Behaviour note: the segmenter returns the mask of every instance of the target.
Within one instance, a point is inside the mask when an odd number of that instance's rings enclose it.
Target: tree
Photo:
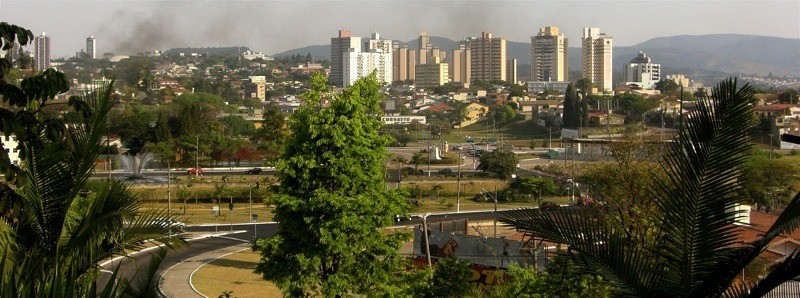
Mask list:
[[[4,176],[0,189],[0,207],[2,211],[0,223],[0,248],[3,254],[0,264],[0,297],[102,296],[141,295],[146,288],[153,285],[151,276],[138,275],[144,278],[143,288],[137,288],[126,281],[110,282],[103,290],[96,287],[97,263],[112,256],[124,254],[125,250],[141,248],[145,240],[152,239],[173,248],[186,245],[182,239],[167,236],[168,228],[153,219],[164,216],[166,212],[138,210],[143,204],[124,183],[111,180],[96,184],[87,183],[96,159],[102,147],[110,111],[114,103],[112,83],[83,98],[70,97],[62,113],[49,113],[44,111],[64,103],[53,104],[54,97],[69,90],[69,82],[63,73],[50,69],[24,79],[19,87],[6,83],[4,76],[11,67],[7,60],[0,60],[0,91],[6,104],[0,110],[3,134],[17,138],[21,165],[12,164],[7,154],[0,154],[0,171]],[[16,39],[24,46],[34,37],[29,30],[2,22],[0,28],[3,50],[7,50]],[[119,276],[114,273],[110,279],[115,280]]]
[[[568,258],[558,255],[553,262],[547,264],[544,271],[539,271],[533,267],[513,265],[508,267],[500,281],[491,291],[492,296],[499,297],[610,297],[612,293],[612,287],[606,280],[599,276],[581,272],[581,268]]]
[[[363,78],[341,93],[328,98],[327,80],[318,73],[311,78],[311,88],[302,96],[307,100],[290,118],[289,123],[292,133],[287,142],[285,152],[277,164],[278,176],[281,184],[276,200],[275,220],[280,223],[278,232],[273,238],[256,240],[253,247],[261,252],[262,258],[255,271],[275,283],[289,296],[332,296],[398,293],[402,289],[394,283],[397,273],[402,270],[404,258],[397,252],[401,244],[410,236],[406,233],[384,234],[379,228],[391,225],[395,214],[404,214],[407,207],[403,198],[385,190],[383,178],[384,162],[387,154],[384,148],[390,139],[378,131],[382,124],[374,115],[380,115],[379,102],[383,100],[375,74]],[[323,100],[328,100],[328,106],[323,105]]]
[[[540,178],[533,176],[527,177],[520,177],[514,180],[510,183],[508,188],[503,191],[503,197],[510,201],[520,201],[533,200],[537,202],[541,202],[541,197],[544,195],[550,195],[555,194],[556,190],[553,179],[551,178]]]
[[[584,270],[603,276],[616,286],[620,295],[700,297],[717,297],[721,295],[759,297],[778,285],[800,275],[799,254],[795,252],[776,264],[771,272],[755,283],[731,284],[745,267],[759,256],[774,238],[783,233],[790,233],[800,225],[800,194],[796,195],[762,237],[750,243],[739,244],[733,219],[740,214],[731,207],[747,199],[741,194],[741,181],[742,167],[751,146],[745,133],[752,125],[753,88],[748,85],[738,88],[735,80],[730,79],[722,82],[713,89],[710,99],[703,97],[679,131],[676,141],[667,148],[661,167],[668,179],[658,181],[652,192],[659,216],[652,217],[657,228],[653,243],[639,243],[618,228],[594,223],[604,215],[584,209],[560,208],[554,210],[517,210],[504,212],[504,221],[518,228],[532,232],[545,240],[560,243],[570,247],[569,255],[577,260]]]
[[[141,89],[148,87],[149,85],[154,79],[153,74],[154,64],[152,59],[148,57],[130,57],[117,62],[116,67],[116,78],[120,80],[123,84]]]
[[[586,78],[582,78],[575,84],[578,86],[576,86],[581,95],[581,98],[586,98],[590,95],[592,94],[592,90],[594,86],[594,85],[590,79]]]
[[[266,153],[269,160],[282,154],[284,145],[289,134],[289,133],[286,127],[286,115],[275,105],[268,105],[264,107],[262,127],[257,129],[250,141],[256,141],[259,145],[259,149]]]
[[[518,161],[516,154],[510,150],[506,149],[498,149],[491,152],[481,155],[478,167],[479,170],[490,173],[502,180],[510,179],[512,175],[516,172]]]
[[[410,142],[413,142],[417,140],[415,136],[412,135],[407,132],[396,130],[394,130],[390,132],[390,134],[394,139],[395,140],[394,144],[404,147]]]
[[[421,153],[417,152],[412,155],[411,162],[415,167],[415,171],[419,171],[418,170],[419,165],[427,164],[429,161],[427,157]]]
[[[565,93],[565,97],[563,107],[563,126],[573,128],[578,126],[578,112],[579,114],[577,95],[572,84],[570,83],[567,88]]]
[[[663,79],[656,83],[655,89],[659,90],[662,94],[674,93],[680,89],[680,87],[674,80],[668,79]]]
[[[773,208],[781,208],[788,203],[791,194],[797,191],[796,184],[800,179],[798,176],[798,169],[792,163],[779,159],[771,159],[765,154],[758,151],[753,151],[744,165],[742,177],[743,191],[747,203],[757,205],[759,209],[764,209],[771,212]]]
[[[228,115],[219,119],[224,128],[223,134],[227,133],[232,136],[249,135],[253,134],[255,130],[254,124],[244,118],[244,117],[237,115]]]

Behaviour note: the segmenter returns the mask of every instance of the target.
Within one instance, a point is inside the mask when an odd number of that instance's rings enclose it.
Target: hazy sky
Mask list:
[[[54,57],[71,56],[85,46],[85,37],[96,35],[98,52],[133,53],[149,50],[191,46],[245,46],[271,54],[306,45],[328,44],[338,29],[350,29],[354,35],[365,36],[377,30],[384,38],[407,41],[415,38],[420,31],[457,40],[470,36],[479,36],[481,31],[491,31],[495,36],[528,43],[541,26],[558,26],[570,38],[572,47],[579,42],[582,27],[596,27],[615,38],[615,45],[624,46],[637,44],[651,38],[665,36],[728,33],[800,38],[800,1],[544,1],[240,1],[142,1],[0,0],[0,20],[31,29],[37,36],[44,32],[51,37]]]

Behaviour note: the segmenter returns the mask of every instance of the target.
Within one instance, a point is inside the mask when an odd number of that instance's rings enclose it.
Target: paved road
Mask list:
[[[249,250],[250,246],[248,242],[241,241],[239,244],[228,246],[192,257],[180,261],[161,272],[161,279],[159,285],[159,292],[168,297],[205,297],[196,290],[192,284],[192,278],[194,273],[204,265],[215,260],[237,252]],[[223,236],[214,238],[219,239],[227,239],[229,240],[237,238],[229,238]]]
[[[252,239],[256,230],[259,237],[270,237],[276,233],[278,228],[276,223],[259,223],[256,227],[252,224],[234,225],[235,232],[226,230],[229,226],[220,226],[220,233],[214,233],[215,226],[205,226],[187,227],[187,231],[193,234],[206,234],[188,240],[190,244],[188,248],[181,251],[169,251],[159,267],[156,276],[161,277],[167,269],[186,260],[197,259],[204,260],[208,258],[205,254],[222,249],[244,244]],[[101,289],[109,280],[111,271],[119,266],[119,278],[131,279],[141,267],[149,264],[155,250],[152,249],[132,254],[128,257],[101,264],[104,273],[98,280],[98,285]],[[189,285],[188,277],[185,278],[185,285]],[[180,294],[174,297],[185,297]],[[213,235],[225,234],[221,236],[213,236]],[[133,284],[139,284],[135,280]]]
[[[191,247],[181,251],[169,251],[156,274],[163,283],[160,288],[167,297],[201,297],[192,288],[190,282],[191,274],[202,265],[218,257],[243,249],[249,249],[249,243],[257,232],[259,238],[270,237],[277,233],[279,224],[272,222],[253,224],[233,224],[233,231],[229,231],[231,225],[203,225],[187,227],[187,232],[200,236],[188,240]],[[101,265],[106,273],[121,265],[120,270],[120,277],[130,279],[140,267],[149,263],[155,250],[150,250],[133,254],[128,258],[113,261]],[[494,220],[494,211],[474,211],[473,212],[451,213],[431,213],[428,217],[428,222],[434,222],[459,219],[480,220]],[[396,226],[406,226],[422,224],[422,220],[420,214],[412,214],[410,219],[404,218],[394,224]],[[104,274],[98,281],[98,285],[102,288],[109,280],[109,274]]]

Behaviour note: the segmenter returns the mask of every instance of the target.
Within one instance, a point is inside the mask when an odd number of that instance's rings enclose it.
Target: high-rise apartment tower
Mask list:
[[[568,74],[569,70],[568,63],[568,39],[560,32],[558,27],[545,27],[540,29],[538,35],[531,37],[532,57],[531,73],[532,81],[568,81]]]
[[[89,59],[96,59],[96,40],[94,36],[90,36],[86,38],[86,52],[88,56]]]
[[[590,79],[593,84],[594,88],[601,92],[609,92],[613,89],[612,80],[612,68],[613,64],[612,57],[612,48],[613,46],[612,37],[600,32],[599,28],[583,28],[582,47],[582,77]]]
[[[43,32],[42,35],[35,38],[34,61],[34,69],[37,71],[42,71],[48,69],[50,65],[51,50],[50,37],[46,36],[46,32]]]
[[[481,38],[475,38],[470,40],[471,60],[471,81],[479,80],[484,81],[501,80],[506,81],[506,38],[494,38],[490,32],[483,32]]]

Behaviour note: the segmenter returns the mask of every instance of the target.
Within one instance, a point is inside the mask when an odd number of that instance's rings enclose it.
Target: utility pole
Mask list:
[[[767,135],[769,136],[770,149],[769,154],[769,159],[773,158],[772,157],[773,151],[773,134],[771,133]]]
[[[497,187],[495,183],[494,206],[494,228],[493,226],[494,232],[494,236],[492,237],[496,238],[497,236],[497,209],[498,199],[497,194],[498,196]]]
[[[431,146],[431,126],[432,125],[428,124],[428,163],[427,167],[428,177],[431,177],[431,171],[430,167],[431,163],[431,154],[433,154],[433,149]]]
[[[572,177],[571,198],[571,202],[574,203],[575,201],[575,184],[576,186],[575,177],[575,160],[574,145],[571,146],[573,152],[572,153]]]
[[[422,217],[423,221],[423,231],[425,246],[425,250],[427,258],[429,268],[432,266],[430,249],[428,233],[427,217],[430,215],[430,211]]]
[[[199,177],[200,173],[199,162],[199,135],[197,135],[196,138],[196,162],[195,171],[196,177]]]
[[[167,191],[168,197],[168,214],[167,218],[172,220],[171,213],[171,178],[170,163],[168,160],[168,166],[167,170],[168,178],[168,187]],[[171,231],[171,224],[168,231],[168,236],[170,237],[172,236]]]
[[[230,207],[229,205],[230,213],[230,217],[229,215],[230,221],[230,230],[233,231],[232,220],[233,215],[234,211],[233,205],[232,196],[230,196]]]
[[[552,149],[552,127],[549,127],[548,130],[549,137],[548,138],[548,149]]]
[[[462,147],[459,151],[458,158],[458,162],[457,191],[457,202],[456,206],[457,208],[456,212],[460,212],[460,203],[461,183],[460,184],[461,176],[461,151],[463,151]]]

